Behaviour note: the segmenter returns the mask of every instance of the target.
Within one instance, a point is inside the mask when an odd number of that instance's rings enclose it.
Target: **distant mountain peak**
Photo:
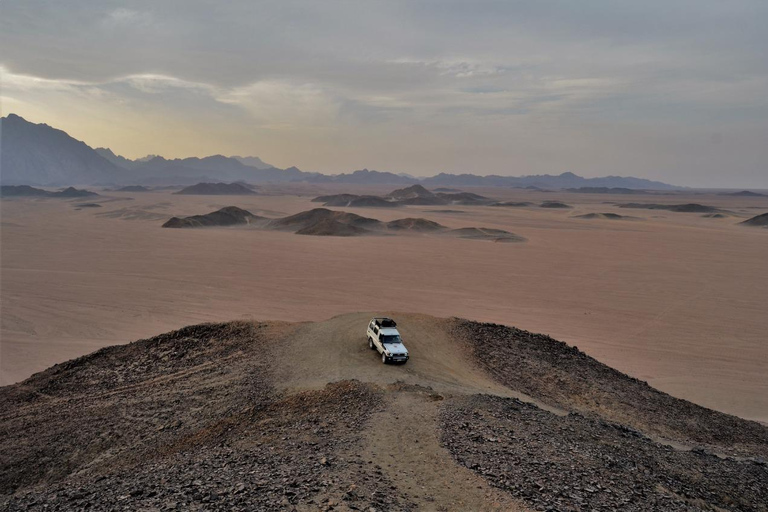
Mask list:
[[[641,178],[611,176],[596,178],[586,178],[569,171],[556,175],[510,176],[441,173],[428,178],[416,178],[406,174],[372,170],[365,168],[346,173],[331,175],[302,171],[295,167],[282,170],[265,163],[258,157],[228,157],[218,154],[202,158],[169,159],[156,155],[131,160],[114,153],[110,148],[92,148],[62,131],[43,124],[30,123],[16,114],[10,113],[0,120],[3,130],[0,142],[0,161],[3,171],[1,177],[3,184],[18,185],[118,184],[123,185],[193,184],[198,182],[241,181],[251,183],[280,182],[339,183],[343,184],[408,186],[418,184],[423,187],[511,187],[544,189],[591,188],[615,188],[658,190],[672,190],[680,188],[668,184]]]
[[[120,174],[120,168],[82,142],[70,136],[65,132],[43,124],[32,123],[15,114],[9,114],[4,118],[0,118],[2,133],[0,140],[0,165],[2,172],[0,178],[4,184],[47,185],[59,185],[89,183],[112,183]]]
[[[262,170],[267,169],[274,168],[274,166],[270,164],[265,162],[260,158],[256,156],[248,156],[244,157],[238,156],[231,156],[230,158],[237,160],[244,165],[258,169]]]
[[[104,147],[98,147],[94,149],[94,150],[99,153],[108,154],[108,155],[117,156],[110,148]]]

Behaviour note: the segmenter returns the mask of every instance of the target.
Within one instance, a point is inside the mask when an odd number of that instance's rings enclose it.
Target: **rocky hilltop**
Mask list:
[[[208,214],[191,216],[182,218],[174,217],[170,219],[161,226],[165,228],[184,228],[213,227],[230,226],[248,224],[264,219],[255,215],[248,211],[234,206],[229,206]]]
[[[0,196],[7,197],[38,197],[61,198],[78,198],[99,196],[97,193],[83,189],[77,189],[73,187],[69,187],[58,191],[49,191],[25,185],[19,185],[17,186],[9,185],[0,186]]]
[[[524,237],[499,229],[470,227],[455,229],[450,229],[436,222],[422,218],[404,218],[386,222],[343,211],[335,211],[324,208],[317,208],[281,218],[270,219],[256,216],[246,210],[234,206],[230,206],[207,214],[180,218],[175,216],[163,224],[162,228],[189,228],[233,226],[246,224],[267,230],[290,231],[300,235],[347,237],[370,235],[385,235],[409,233],[431,233],[461,238],[499,242],[526,242]]]
[[[671,397],[602,364],[573,347],[548,337],[504,326],[410,314],[394,314],[412,358],[405,366],[384,365],[368,348],[363,333],[371,314],[355,313],[316,323],[242,322],[197,325],[125,345],[109,347],[38,373],[22,383],[0,388],[0,507],[4,510],[457,510],[765,510],[768,502],[768,428]]]
[[[179,191],[174,193],[180,195],[256,195],[257,192],[245,185],[240,183],[199,183],[191,186],[186,187]]]
[[[740,224],[749,226],[760,227],[768,227],[768,213],[764,213],[753,217],[742,222]]]

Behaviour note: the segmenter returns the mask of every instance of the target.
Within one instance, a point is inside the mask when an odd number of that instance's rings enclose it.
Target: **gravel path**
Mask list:
[[[449,451],[439,444],[438,409],[443,402],[443,396],[421,387],[398,384],[391,386],[385,400],[385,409],[373,415],[365,435],[363,458],[378,462],[385,476],[398,484],[398,489],[421,510],[435,511],[456,510],[519,511],[528,509],[520,502],[516,502],[507,494],[492,487],[483,479],[465,468],[455,464]]]

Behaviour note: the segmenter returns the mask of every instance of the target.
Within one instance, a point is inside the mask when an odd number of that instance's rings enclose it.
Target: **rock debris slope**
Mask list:
[[[768,502],[768,428],[675,399],[606,366],[557,340],[508,327],[412,314],[394,314],[413,358],[404,366],[383,365],[365,343],[364,326],[373,313],[353,313],[314,323],[242,322],[197,325],[130,344],[108,348],[53,367],[18,384],[0,388],[0,509],[7,510],[610,510],[765,510]]]

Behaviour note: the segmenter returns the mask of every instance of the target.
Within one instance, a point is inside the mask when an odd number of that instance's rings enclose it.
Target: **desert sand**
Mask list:
[[[243,319],[304,321],[321,320],[352,311],[403,311],[502,323],[550,335],[577,346],[595,358],[675,396],[745,418],[768,421],[768,264],[768,230],[737,225],[740,221],[768,211],[768,198],[721,196],[715,194],[642,197],[643,203],[708,204],[733,213],[726,218],[703,218],[701,214],[619,208],[606,202],[625,203],[626,197],[497,189],[472,191],[504,201],[533,203],[530,207],[498,208],[485,206],[349,208],[343,210],[384,221],[417,216],[454,228],[478,226],[506,230],[527,238],[525,243],[505,244],[424,234],[343,238],[307,236],[244,227],[176,230],[160,228],[171,217],[204,214],[226,206],[237,206],[263,217],[281,217],[317,207],[310,199],[322,193],[385,193],[394,187],[364,189],[288,186],[269,190],[273,195],[226,197],[173,195],[171,191],[141,193],[107,192],[92,201],[103,207],[78,209],[76,200],[20,198],[2,199],[1,254],[2,343],[0,347],[1,385],[16,382],[50,366],[108,345],[125,343],[198,322]],[[640,218],[629,222],[573,218],[587,213],[616,213]],[[537,206],[545,201],[563,201],[573,209],[548,209]]]

